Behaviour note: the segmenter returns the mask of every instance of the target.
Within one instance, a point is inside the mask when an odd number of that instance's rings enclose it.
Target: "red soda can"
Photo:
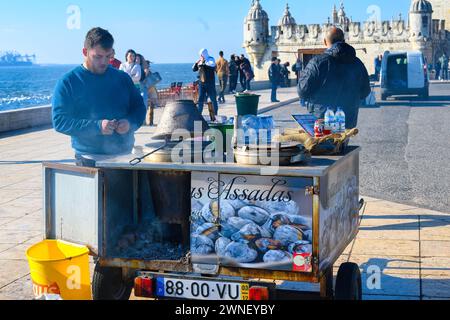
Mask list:
[[[322,119],[320,119],[315,122],[314,130],[316,139],[317,138],[325,137],[324,136],[324,128],[325,130],[324,124],[324,120]]]

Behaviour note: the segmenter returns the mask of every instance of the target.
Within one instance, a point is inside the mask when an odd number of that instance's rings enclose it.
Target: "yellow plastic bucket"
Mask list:
[[[59,294],[63,300],[92,300],[90,280],[89,263],[89,250],[86,246],[81,246],[58,240],[45,240],[30,247],[26,253],[30,268],[31,277],[33,284],[33,292],[36,298],[44,294]]]

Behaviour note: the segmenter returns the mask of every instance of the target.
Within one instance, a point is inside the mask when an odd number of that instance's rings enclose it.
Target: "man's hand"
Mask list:
[[[128,120],[124,119],[120,120],[119,120],[117,124],[116,132],[122,135],[127,134],[130,130],[130,124]]]
[[[101,126],[101,131],[103,135],[112,135],[117,128],[118,126],[118,122],[115,120],[103,120]]]

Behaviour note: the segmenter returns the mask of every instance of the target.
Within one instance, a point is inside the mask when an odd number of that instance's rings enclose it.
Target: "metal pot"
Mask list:
[[[269,166],[271,165],[288,166],[295,164],[307,162],[311,160],[311,155],[302,145],[285,145],[278,148],[274,148],[270,146],[260,146],[253,148],[247,146],[239,147],[234,150],[234,154],[236,163],[246,165],[264,165]],[[271,163],[266,163],[268,158],[269,160],[276,159],[277,163],[269,162]]]
[[[170,139],[176,130],[185,130],[190,133],[191,137],[202,136],[205,131],[209,129],[208,125],[204,118],[203,118],[194,102],[191,100],[177,100],[166,105],[163,114],[159,123],[155,134],[152,138],[156,140],[165,139]],[[200,128],[195,128],[195,122],[200,123]],[[194,130],[197,129],[202,131],[197,132]]]

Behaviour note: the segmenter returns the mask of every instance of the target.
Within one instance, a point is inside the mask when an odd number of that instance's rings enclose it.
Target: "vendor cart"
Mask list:
[[[45,233],[46,239],[59,239],[88,246],[96,262],[93,280],[93,294],[95,299],[128,299],[134,286],[136,296],[162,299],[167,298],[234,300],[304,298],[343,299],[357,300],[362,298],[360,268],[351,262],[341,265],[333,289],[333,266],[359,231],[359,147],[348,147],[342,155],[313,157],[309,165],[280,167],[276,173],[267,174],[261,166],[230,163],[193,164],[185,163],[141,163],[135,166],[129,165],[133,155],[114,157],[94,157],[95,168],[78,167],[49,163],[44,164],[45,191],[44,195]],[[320,283],[320,294],[282,290],[277,286],[278,281]]]

